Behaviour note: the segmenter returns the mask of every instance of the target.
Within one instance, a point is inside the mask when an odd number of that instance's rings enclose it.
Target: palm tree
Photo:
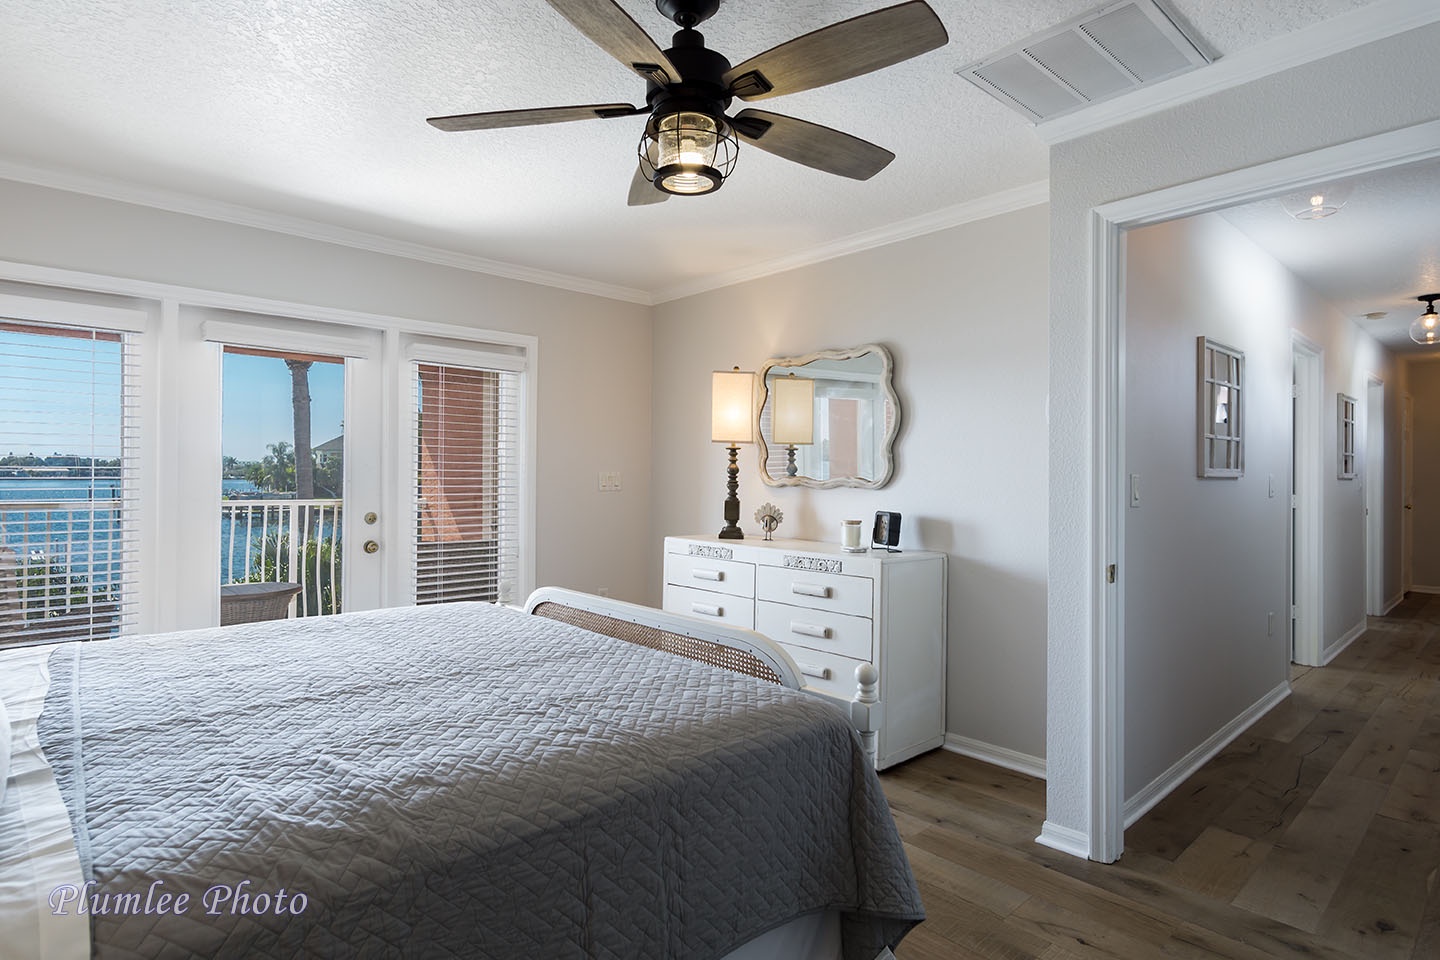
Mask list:
[[[292,491],[296,468],[294,452],[290,444],[286,440],[266,445],[270,452],[259,462],[250,464],[246,471],[246,478],[262,489],[278,492]]]
[[[313,361],[286,358],[285,362],[290,371],[292,380],[292,404],[295,458],[296,497],[300,500],[314,499],[314,457],[311,440],[311,399],[308,382],[308,371]]]

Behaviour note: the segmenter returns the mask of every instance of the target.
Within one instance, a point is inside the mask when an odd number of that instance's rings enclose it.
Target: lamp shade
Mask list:
[[[712,376],[712,441],[733,444],[754,442],[755,421],[754,412],[754,373],[741,370],[737,367],[730,371],[715,371]]]
[[[772,417],[772,435],[775,443],[787,445],[807,445],[813,443],[814,425],[814,380],[791,375],[774,379],[770,384],[774,402]]]

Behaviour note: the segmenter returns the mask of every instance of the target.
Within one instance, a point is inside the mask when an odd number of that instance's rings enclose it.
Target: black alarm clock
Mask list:
[[[897,548],[900,539],[901,519],[901,514],[897,512],[877,511],[872,534],[872,546],[884,548],[891,552],[898,552]]]

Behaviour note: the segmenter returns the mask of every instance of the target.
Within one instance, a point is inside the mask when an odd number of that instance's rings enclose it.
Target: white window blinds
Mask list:
[[[424,604],[466,600],[518,602],[522,499],[521,414],[521,374],[514,371],[422,362],[412,364],[415,474],[415,530],[414,573],[415,603]]]
[[[138,617],[138,483],[139,424],[138,335],[126,332],[0,318],[0,646],[109,636],[132,629]]]

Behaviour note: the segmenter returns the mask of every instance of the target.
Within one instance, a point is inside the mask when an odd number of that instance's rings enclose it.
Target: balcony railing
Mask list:
[[[0,501],[0,645],[21,642],[45,642],[114,634],[120,627],[128,598],[123,595],[125,557],[120,536],[121,500],[51,500],[25,499]]]
[[[221,500],[221,584],[241,582],[291,582],[302,587],[294,602],[296,616],[311,616],[341,612],[341,540],[342,500]]]

